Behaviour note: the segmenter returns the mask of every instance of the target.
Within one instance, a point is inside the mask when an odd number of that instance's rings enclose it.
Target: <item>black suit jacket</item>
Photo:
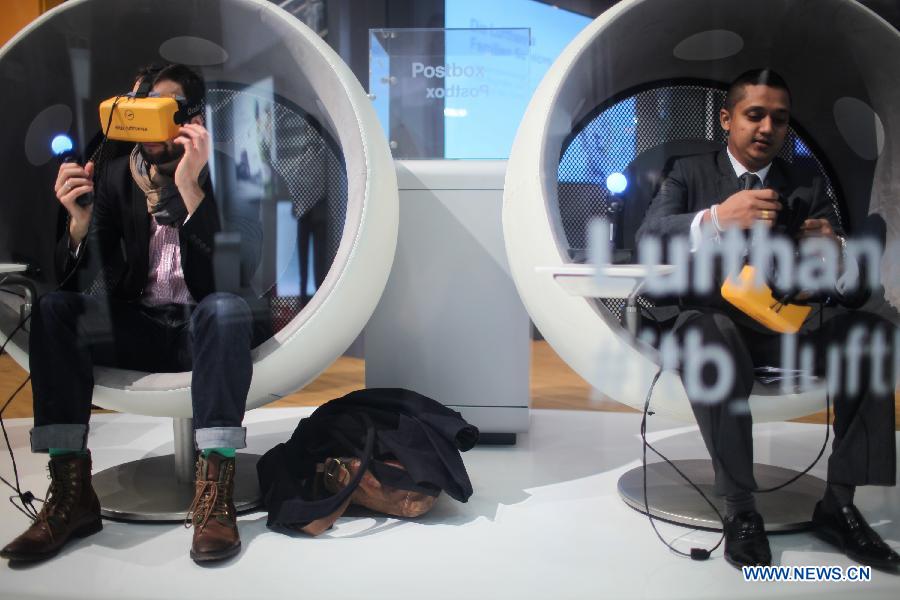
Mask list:
[[[643,222],[637,233],[638,241],[644,234],[665,237],[675,235],[688,235],[691,223],[696,213],[723,201],[740,190],[740,184],[725,150],[678,158],[673,163],[649,207]],[[797,229],[805,219],[822,218],[828,219],[837,235],[843,235],[834,207],[825,194],[823,181],[818,175],[794,169],[787,163],[776,157],[772,164],[764,186],[777,191],[791,218],[789,228]]]
[[[654,236],[664,239],[674,236],[689,236],[691,223],[697,213],[723,201],[740,190],[740,184],[725,149],[718,151],[678,158],[673,161],[650,205],[637,234],[638,245],[644,236]],[[796,231],[807,218],[826,218],[837,235],[844,235],[832,202],[826,197],[822,178],[817,174],[797,169],[777,157],[772,164],[764,186],[777,192],[788,216],[788,231]],[[722,299],[718,292],[708,296],[689,295],[680,299],[683,307],[708,307],[727,312],[736,322],[760,331],[771,332]],[[667,317],[673,313],[662,313]]]
[[[146,286],[149,272],[150,215],[147,210],[146,198],[132,178],[128,155],[112,160],[106,167],[94,194],[94,206],[89,233],[77,259],[70,253],[68,229],[64,229],[57,245],[55,259],[58,280],[64,283],[63,289],[82,291],[88,289],[102,271],[109,296],[125,302],[138,302]],[[261,299],[250,289],[249,280],[255,270],[261,252],[262,232],[258,217],[250,211],[233,206],[220,214],[220,205],[215,198],[212,181],[209,177],[203,186],[204,198],[194,213],[179,229],[181,262],[187,288],[198,303],[215,291],[225,291],[238,294],[247,301],[254,316],[254,343],[259,344],[271,335],[269,311],[265,301]],[[223,277],[221,264],[218,279],[236,281],[225,289],[221,283],[217,286],[215,265],[216,233],[231,231],[240,234],[240,267],[240,274],[231,278]],[[234,169],[233,163],[217,154],[216,159],[225,171]]]

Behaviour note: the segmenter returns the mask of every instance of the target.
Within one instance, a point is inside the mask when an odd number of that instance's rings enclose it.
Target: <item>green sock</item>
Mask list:
[[[79,456],[83,456],[88,454],[87,449],[79,449],[57,448],[49,448],[49,455],[51,458],[56,457],[69,455],[74,454]]]
[[[215,452],[220,455],[226,458],[235,458],[236,452],[235,448],[210,448],[202,450],[202,455],[204,458],[208,458],[210,453]]]

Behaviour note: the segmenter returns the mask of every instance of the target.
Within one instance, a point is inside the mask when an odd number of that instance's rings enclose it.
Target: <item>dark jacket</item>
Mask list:
[[[82,291],[89,289],[102,272],[109,296],[125,302],[138,302],[147,284],[149,265],[150,219],[144,194],[133,180],[127,155],[112,160],[105,168],[94,195],[94,205],[90,230],[77,260],[69,250],[69,237],[67,227],[63,232],[56,247],[55,260],[58,281],[65,282],[63,289]],[[215,291],[233,292],[244,297],[253,312],[255,341],[259,343],[271,335],[269,311],[265,301],[254,294],[248,283],[259,260],[262,244],[262,230],[255,207],[230,206],[226,200],[224,210],[213,193],[213,182],[209,177],[203,186],[205,196],[195,212],[179,229],[181,260],[186,286],[197,303]],[[240,234],[240,265],[233,266],[241,272],[233,277],[221,277],[223,265],[216,265],[216,235],[227,230]],[[234,164],[221,154],[216,154],[217,163],[222,171],[234,170]],[[216,266],[222,281],[217,282]]]
[[[365,459],[367,436],[372,431],[370,471],[380,480],[400,489],[408,489],[436,496],[442,489],[457,501],[466,502],[474,491],[459,452],[471,449],[478,440],[478,430],[467,422],[456,412],[425,396],[403,389],[369,389],[356,391],[319,407],[311,416],[302,420],[289,440],[272,448],[258,462],[257,467],[263,502],[269,513],[267,524],[271,526],[288,526],[303,525],[330,514],[339,503],[318,497],[313,484],[317,464],[330,457],[351,457]],[[397,460],[405,467],[407,476],[396,479],[396,472],[382,464],[387,460]]]
[[[723,201],[740,190],[740,184],[725,150],[677,158],[672,163],[649,207],[636,236],[638,244],[644,236],[654,236],[664,239],[674,236],[689,236],[691,223],[697,213]],[[837,235],[844,236],[840,222],[832,203],[826,195],[822,178],[816,174],[796,169],[777,157],[772,163],[765,186],[777,192],[784,207],[782,216],[787,216],[784,225],[788,232],[796,232],[806,219],[826,218]],[[680,299],[682,307],[708,307],[724,312],[743,325],[765,332],[769,331],[722,299],[718,292],[702,297],[692,293]],[[849,305],[860,305],[865,298],[842,298]],[[673,313],[660,311],[668,317]]]
[[[673,163],[649,207],[643,222],[637,233],[638,240],[645,235],[665,236],[689,234],[691,223],[696,213],[722,202],[740,190],[740,184],[725,150],[678,158]],[[789,230],[796,230],[804,220],[812,218],[827,218],[838,235],[843,235],[839,220],[830,201],[825,194],[823,181],[820,176],[795,169],[779,158],[775,158],[764,186],[776,190],[790,217]]]

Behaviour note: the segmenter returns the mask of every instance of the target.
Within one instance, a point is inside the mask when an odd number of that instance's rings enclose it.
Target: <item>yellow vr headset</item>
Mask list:
[[[729,277],[720,289],[724,299],[772,331],[783,333],[797,333],[811,311],[812,307],[781,302],[775,298],[770,287],[763,283],[757,283],[755,269],[750,266],[744,266],[737,278]]]
[[[144,93],[139,89],[137,93],[113,97],[101,102],[99,109],[101,130],[108,139],[130,142],[164,142],[177,136],[181,125],[187,122],[204,108],[202,102],[190,107],[182,97],[162,97]]]

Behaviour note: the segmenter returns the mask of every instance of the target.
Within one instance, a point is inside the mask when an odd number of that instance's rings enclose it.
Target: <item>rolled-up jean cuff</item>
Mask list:
[[[75,450],[85,450],[89,427],[85,424],[51,424],[32,428],[30,434],[31,448],[33,452],[44,452],[52,448]]]
[[[242,427],[209,427],[195,430],[195,438],[198,450],[203,450],[213,448],[231,448],[240,449],[246,447],[246,428]]]

